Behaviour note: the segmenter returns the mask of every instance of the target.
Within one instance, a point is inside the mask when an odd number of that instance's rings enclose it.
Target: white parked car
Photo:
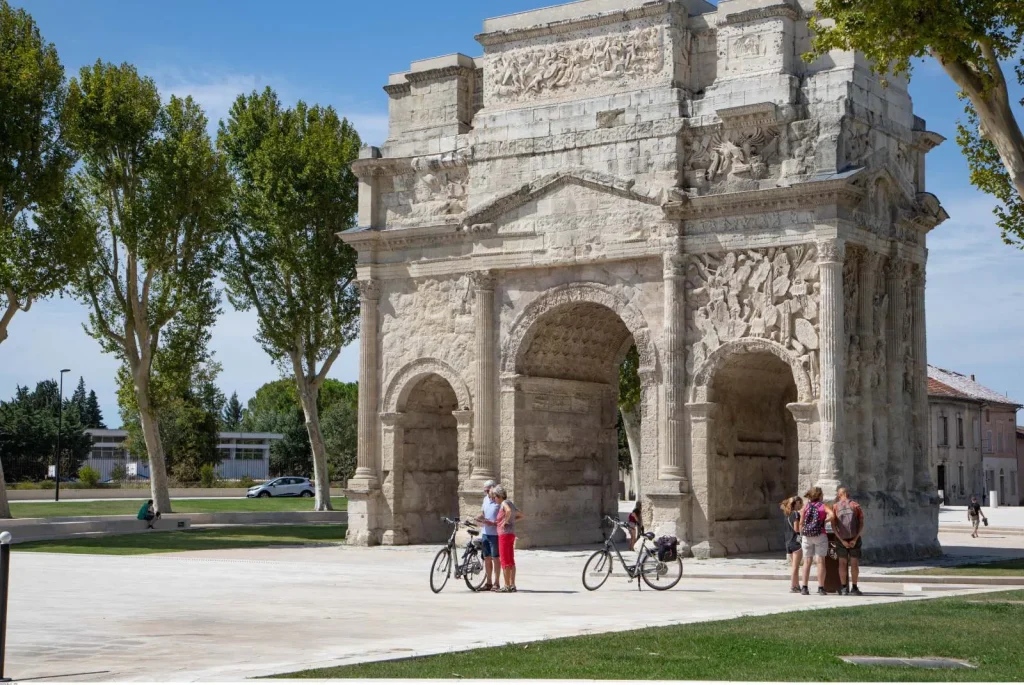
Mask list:
[[[250,488],[247,493],[247,497],[266,497],[277,496],[314,497],[314,486],[308,478],[298,477],[280,477]]]

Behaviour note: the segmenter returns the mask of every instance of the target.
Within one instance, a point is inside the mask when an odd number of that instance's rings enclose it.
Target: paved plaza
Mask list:
[[[525,551],[518,553],[521,592],[517,595],[473,594],[453,579],[439,596],[429,592],[428,572],[435,547],[375,548],[336,547],[241,550],[134,557],[13,553],[6,674],[19,678],[53,677],[77,680],[233,680],[315,667],[433,653],[505,643],[779,612],[793,609],[880,603],[980,591],[962,586],[918,586],[895,583],[862,583],[866,597],[792,597],[784,581],[748,580],[720,575],[742,571],[784,571],[784,563],[771,557],[686,562],[686,573],[721,577],[685,578],[675,590],[658,594],[614,576],[596,593],[584,591],[579,576],[588,551]],[[1024,536],[1002,535],[976,541],[963,534],[943,535],[944,546],[961,558],[1024,556]],[[500,637],[492,626],[497,615],[505,625]]]

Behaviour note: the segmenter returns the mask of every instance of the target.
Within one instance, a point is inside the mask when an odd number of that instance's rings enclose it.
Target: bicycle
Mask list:
[[[452,531],[446,544],[435,556],[430,572],[430,587],[434,593],[439,593],[445,586],[453,571],[456,579],[462,578],[471,591],[479,591],[484,585],[487,579],[485,575],[479,531],[474,528],[475,524],[469,521],[463,522],[453,519],[442,517],[442,521],[452,525]],[[456,533],[461,526],[466,526],[471,537],[463,553],[461,563],[457,558],[455,538]]]
[[[681,580],[683,570],[682,561],[678,556],[672,561],[659,560],[657,551],[647,544],[654,539],[654,533],[646,533],[637,540],[641,545],[635,565],[628,565],[622,555],[613,539],[616,529],[622,529],[628,533],[628,526],[615,518],[606,515],[602,523],[610,523],[612,528],[605,540],[603,549],[595,552],[588,560],[583,569],[582,580],[584,587],[591,592],[600,588],[611,574],[614,561],[612,555],[613,550],[628,577],[629,581],[636,580],[640,590],[640,578],[652,589],[662,591],[671,589]]]

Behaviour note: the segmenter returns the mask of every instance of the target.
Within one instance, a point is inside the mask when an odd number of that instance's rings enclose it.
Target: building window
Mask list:
[[[984,415],[985,421],[986,423],[990,422],[990,414],[988,409],[986,409]]]
[[[957,446],[963,449],[964,445],[964,430],[963,419],[961,416],[957,416]]]
[[[238,448],[235,452],[235,460],[264,460],[267,453],[266,450],[250,448]]]
[[[958,467],[958,482],[959,492],[961,496],[964,494],[965,489],[964,485],[965,479],[964,465],[963,462],[959,462]]]
[[[992,453],[994,448],[992,431],[988,430],[986,433],[986,437],[983,446],[983,451],[986,453]]]
[[[938,443],[939,446],[949,446],[948,437],[948,418],[945,416],[940,416]]]

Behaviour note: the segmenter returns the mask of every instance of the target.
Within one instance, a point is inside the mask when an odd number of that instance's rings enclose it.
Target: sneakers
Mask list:
[[[839,591],[840,596],[841,595],[849,595],[850,593],[849,589],[845,587],[841,587]]]
[[[805,585],[801,587],[800,593],[805,596],[810,594],[808,586]]]
[[[817,591],[817,594],[822,596],[827,595],[827,593],[823,587],[819,587]]]
[[[798,586],[794,586],[792,587],[791,588],[791,593],[800,594],[802,589]]]
[[[862,596],[863,594],[855,584],[849,592],[849,594],[857,596]]]

